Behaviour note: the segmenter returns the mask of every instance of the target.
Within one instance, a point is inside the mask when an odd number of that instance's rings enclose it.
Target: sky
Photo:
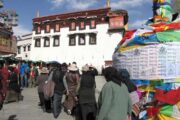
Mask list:
[[[21,35],[30,33],[32,30],[32,20],[36,15],[37,11],[41,12],[40,13],[40,16],[45,16],[49,15],[62,13],[67,12],[81,11],[82,10],[93,9],[102,8],[106,6],[106,0],[3,0],[4,2],[4,7],[0,9],[2,10],[8,10],[6,9],[16,10],[16,11],[19,16],[18,26],[13,28],[15,36],[16,35]],[[141,27],[144,22],[149,18],[152,17],[152,0],[112,0],[110,1],[111,9],[114,10],[119,9],[123,9],[128,11],[129,19],[129,28],[132,29]]]

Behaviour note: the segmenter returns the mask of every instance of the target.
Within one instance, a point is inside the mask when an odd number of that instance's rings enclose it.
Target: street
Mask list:
[[[0,112],[0,120],[54,120],[53,114],[52,113],[48,113],[44,112],[43,111],[38,105],[39,100],[37,92],[37,88],[25,88],[22,92],[22,94],[24,97],[23,101],[9,103],[4,105],[3,109]],[[96,79],[96,97],[97,99],[100,91],[101,91],[102,87],[103,86],[105,82],[104,77],[100,76],[97,76]],[[62,110],[62,112],[58,118],[56,119],[59,120],[74,120],[74,118],[73,117],[68,115]]]

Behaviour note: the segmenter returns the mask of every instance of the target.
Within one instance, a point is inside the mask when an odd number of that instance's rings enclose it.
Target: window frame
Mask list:
[[[74,21],[72,21],[70,22],[69,31],[75,31],[76,30],[76,22]],[[73,30],[72,27],[72,23],[74,23],[75,24],[75,28]]]
[[[60,46],[60,36],[54,36],[53,39],[53,46],[56,47]],[[56,38],[58,38],[58,39],[58,44],[56,46],[55,41],[56,40],[57,40]]]
[[[54,32],[60,32],[60,24],[59,23],[55,23]],[[59,29],[57,31],[56,26],[57,24],[59,27]]]
[[[50,39],[49,37],[44,37],[44,47],[50,47]],[[46,45],[46,41],[48,41],[49,43],[49,45]]]
[[[90,29],[96,29],[96,24],[97,26],[96,21],[95,19],[91,19],[90,22]],[[95,24],[93,28],[91,21],[92,23],[92,21],[96,22],[93,24]]]
[[[78,38],[79,36],[78,40],[78,44],[81,45],[85,45],[86,43],[86,38],[85,34],[79,34]],[[84,37],[84,43],[81,43],[81,37]]]
[[[89,44],[92,45],[96,45],[97,43],[97,34],[93,33],[89,34]],[[95,42],[92,42],[91,38],[93,37],[91,36],[95,36]]]
[[[50,33],[51,29],[51,28],[50,24],[46,24],[45,27],[45,33]],[[47,28],[47,27],[49,26],[49,32]]]
[[[28,51],[31,51],[31,45],[28,45]]]
[[[41,34],[41,26],[39,24],[36,28],[36,34]]]
[[[76,46],[76,35],[70,35],[69,38],[69,46]],[[74,44],[71,44],[71,41],[73,37],[74,39]]]
[[[35,40],[35,47],[40,47],[41,47],[41,40],[42,39],[38,38],[36,39]],[[37,42],[39,42],[39,46],[37,44]]]
[[[82,21],[80,21],[79,24],[79,30],[85,30],[86,29],[86,25],[85,21]],[[81,28],[81,23],[83,22],[84,24],[83,28],[82,26]]]
[[[17,48],[18,50],[17,49],[18,54],[21,54],[21,46],[17,46]]]
[[[23,52],[26,52],[26,46],[23,46]]]

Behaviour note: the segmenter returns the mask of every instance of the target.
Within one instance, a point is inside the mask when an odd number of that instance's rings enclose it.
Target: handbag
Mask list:
[[[52,79],[53,72],[51,72],[50,76],[49,76],[47,81],[45,81],[45,83],[43,87],[44,98],[47,100],[49,100],[54,94],[55,83],[54,82]]]

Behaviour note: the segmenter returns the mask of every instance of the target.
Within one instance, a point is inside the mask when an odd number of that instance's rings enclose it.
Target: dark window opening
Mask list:
[[[36,39],[35,42],[35,47],[40,47],[40,41],[41,43],[40,39]]]
[[[49,47],[50,45],[50,39],[47,37],[45,37],[44,40],[44,47]]]
[[[74,35],[70,35],[69,38],[69,46],[75,46],[76,44],[76,36]]]
[[[97,41],[96,36],[96,34],[90,34],[89,37],[89,44],[91,45],[95,45]]]
[[[79,34],[79,45],[85,45],[85,34],[81,34],[80,36]]]
[[[53,46],[59,46],[59,36],[55,36],[54,39]]]

